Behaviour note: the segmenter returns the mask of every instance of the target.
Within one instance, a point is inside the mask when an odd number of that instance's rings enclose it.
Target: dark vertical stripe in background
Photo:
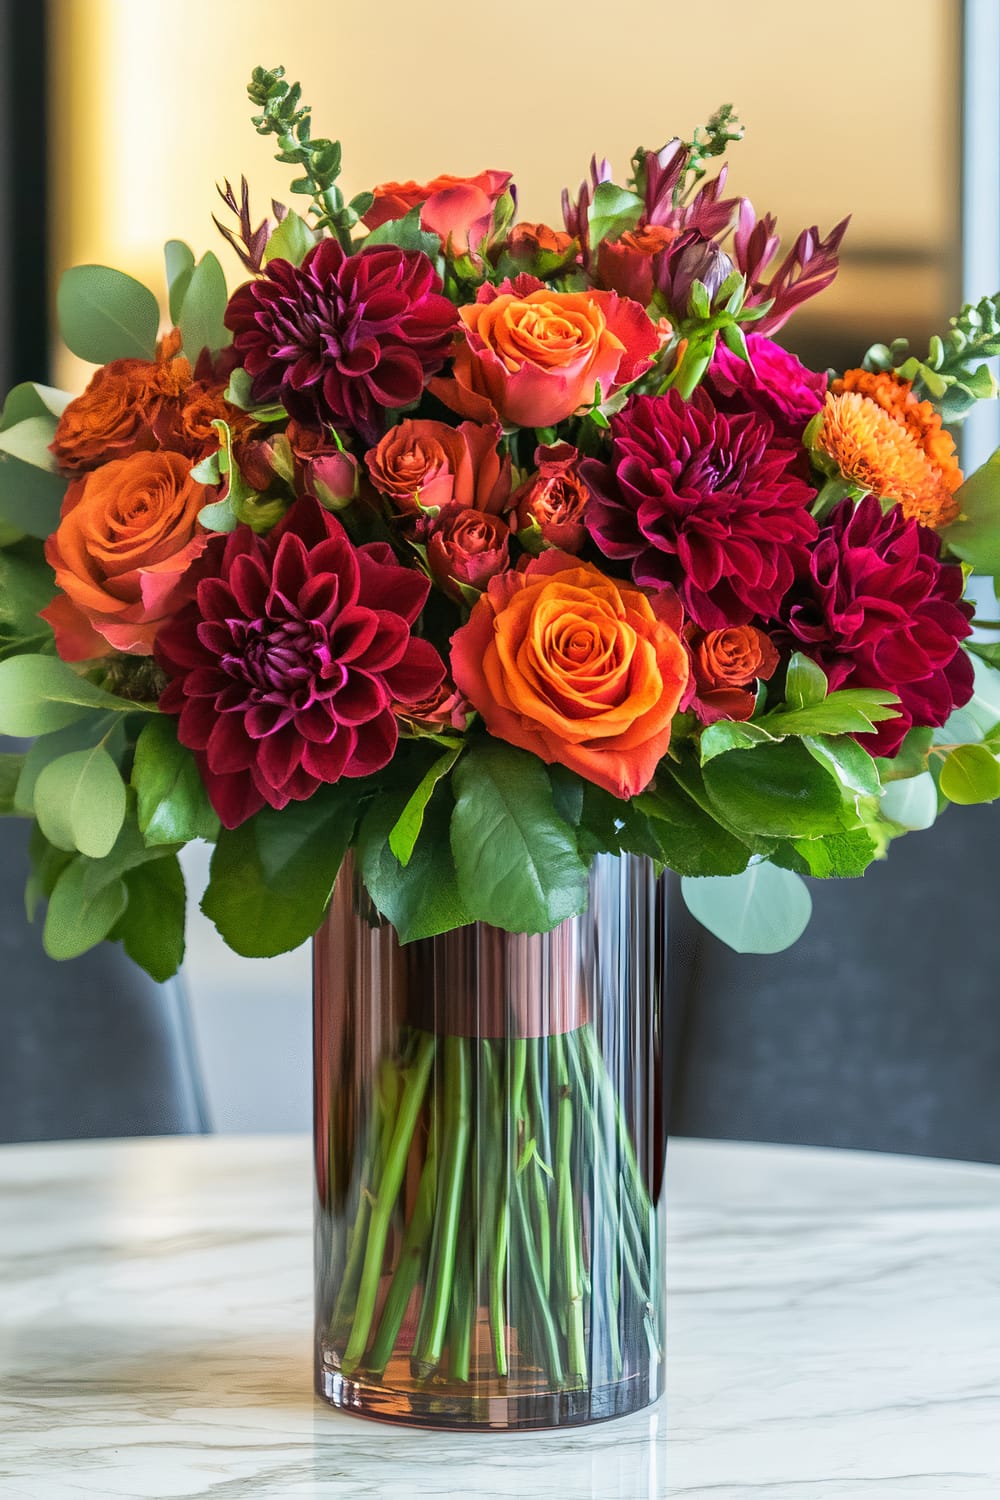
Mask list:
[[[0,0],[0,387],[4,391],[24,379],[45,379],[49,363],[48,330],[47,59],[47,7],[43,0]]]

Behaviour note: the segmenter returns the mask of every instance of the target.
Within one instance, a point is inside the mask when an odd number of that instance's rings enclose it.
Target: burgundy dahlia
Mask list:
[[[940,562],[940,537],[895,506],[884,516],[878,498],[869,495],[856,506],[848,499],[835,508],[812,551],[808,569],[787,602],[782,615],[797,646],[825,670],[831,689],[850,687],[882,688],[900,695],[900,717],[880,724],[875,734],[860,737],[873,755],[894,756],[911,725],[943,726],[953,709],[967,703],[973,691],[973,666],[959,642],[971,633],[972,606],[962,600],[963,576],[960,566]]]
[[[178,738],[196,753],[212,804],[225,827],[235,827],[267,803],[275,809],[309,797],[323,783],[369,775],[387,765],[395,750],[398,732],[394,705],[420,702],[434,692],[444,676],[444,665],[431,644],[410,634],[430,586],[418,572],[399,565],[385,543],[354,547],[339,522],[308,497],[295,503],[277,528],[265,538],[245,526],[210,540],[200,562],[196,599],[159,632],[155,657],[171,680],[159,702],[163,711],[179,715]]]
[[[592,493],[585,524],[602,552],[609,560],[631,560],[633,577],[639,585],[676,588],[689,617],[705,630],[774,618],[797,573],[808,565],[808,546],[817,536],[817,524],[807,509],[814,493],[794,470],[797,454],[775,436],[772,423],[763,416],[720,414],[702,389],[686,403],[673,388],[664,396],[635,398],[611,423],[611,462],[585,461],[580,470]]]
[[[734,354],[719,340],[703,384],[718,410],[734,413],[751,411],[770,419],[778,435],[799,443],[805,428],[823,406],[827,388],[826,375],[809,370],[795,356],[764,335],[750,332],[746,337],[750,363]]]
[[[440,370],[448,354],[457,318],[455,307],[441,292],[441,281],[427,256],[388,245],[364,248],[349,257],[335,239],[325,239],[309,251],[298,268],[282,258],[269,263],[264,276],[239,288],[230,300],[224,322],[235,333],[234,345],[253,380],[253,396],[260,402],[279,400],[294,418],[311,425],[349,426],[369,444],[377,442],[385,427],[384,410],[403,407],[417,400],[430,376]]]

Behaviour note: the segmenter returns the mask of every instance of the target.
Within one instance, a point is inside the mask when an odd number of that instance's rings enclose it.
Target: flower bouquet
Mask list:
[[[810,915],[805,876],[858,877],[905,830],[927,827],[945,806],[1000,796],[1000,646],[974,634],[967,577],[1000,571],[999,457],[963,478],[950,429],[996,387],[984,361],[1000,352],[1000,298],[965,307],[922,359],[900,342],[876,346],[848,372],[812,372],[773,339],[797,307],[831,283],[845,226],[803,232],[782,256],[774,222],[728,191],[723,154],[742,132],[728,107],[687,140],[636,153],[624,187],[604,161],[563,205],[563,229],[518,221],[508,172],[383,185],[345,201],[339,143],[313,137],[298,86],[258,68],[249,87],[259,134],[273,137],[309,210],[253,222],[247,187],[221,190],[230,219],[217,224],[248,273],[230,296],[217,257],[167,243],[168,322],[153,292],[117,270],[87,265],[65,273],[57,300],[63,340],[97,368],[82,396],[28,383],[10,392],[0,422],[0,732],[26,742],[0,759],[2,810],[34,819],[28,913],[45,904],[45,949],[67,959],[108,938],[161,980],[183,959],[185,895],[178,850],[198,837],[215,844],[202,908],[236,952],[266,958],[316,936],[317,1383],[333,1403],[395,1420],[500,1427],[590,1420],[643,1406],[662,1389],[665,895],[662,871],[674,871],[694,916],[740,951],[776,951],[797,938]]]

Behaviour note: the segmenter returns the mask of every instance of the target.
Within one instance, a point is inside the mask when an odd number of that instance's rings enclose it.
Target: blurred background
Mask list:
[[[342,138],[347,195],[380,181],[500,168],[515,172],[521,217],[559,223],[559,189],[582,180],[592,151],[609,156],[621,181],[634,147],[689,134],[720,102],[735,102],[748,134],[731,152],[731,186],[777,218],[785,237],[853,215],[837,282],[784,330],[795,351],[816,367],[857,363],[869,343],[906,334],[921,351],[962,301],[1000,286],[1000,9],[993,0],[927,0],[903,9],[853,0],[818,9],[778,0],[714,0],[711,10],[670,0],[620,0],[612,12],[585,5],[567,13],[523,0],[475,16],[461,0],[439,0],[429,24],[408,0],[296,0],[0,0],[0,386],[32,378],[79,390],[89,371],[52,341],[50,313],[60,269],[79,261],[116,264],[163,294],[162,244],[170,237],[219,253],[234,286],[242,272],[211,223],[218,181],[249,177],[257,219],[288,194],[288,174],[250,124],[244,85],[254,64],[282,62],[313,105],[317,132]],[[795,951],[770,959],[740,959],[677,915],[671,997],[680,1038],[672,1127],[686,1133],[834,1144],[1000,1160],[1000,949],[996,865],[1000,816],[978,810],[950,812],[932,832],[907,838],[866,880],[816,888],[814,924]],[[24,931],[20,905],[25,863],[23,829],[2,825],[0,1079],[0,1140],[186,1129],[305,1130],[310,1114],[309,951],[261,963],[231,956],[196,910],[208,853],[194,848],[187,863],[192,909],[183,985],[156,990],[122,956],[105,952],[58,968],[43,958],[38,928]],[[998,445],[997,412],[983,409],[967,428],[967,468]]]

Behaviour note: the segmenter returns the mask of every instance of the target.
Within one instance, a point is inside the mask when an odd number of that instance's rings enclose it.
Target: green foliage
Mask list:
[[[683,898],[690,911],[707,929],[737,952],[767,954],[782,951],[798,940],[808,923],[812,908],[810,893],[798,875],[760,860],[740,875],[702,879],[683,878],[681,882]]]
[[[82,717],[66,727],[41,735],[27,752],[16,790],[16,804],[18,811],[30,815],[35,813],[35,788],[42,771],[53,762],[76,751],[92,749],[102,744],[117,766],[123,760],[126,745],[125,720],[120,714],[88,709]]]
[[[177,741],[176,720],[164,715],[150,720],[143,728],[137,741],[131,779],[137,798],[138,823],[147,845],[184,843],[199,837],[213,842],[219,832],[219,821],[210,803],[193,753]]]
[[[961,805],[972,805],[995,801],[1000,795],[1000,761],[985,744],[972,744],[958,747],[947,755],[941,767],[938,785],[941,791],[951,802]]]
[[[644,793],[636,799],[637,807],[648,814],[652,835],[656,842],[658,859],[681,876],[699,877],[736,875],[746,869],[751,857],[751,849],[737,837],[720,825],[716,818],[699,805],[669,772],[658,775],[656,789]]]
[[[117,358],[132,357],[150,360],[155,357],[160,315],[156,298],[145,286],[123,272],[99,265],[81,265],[65,271],[58,287],[57,306],[60,335],[71,352],[92,364],[104,364]]]
[[[264,265],[277,258],[284,259],[297,266],[301,263],[307,253],[317,242],[315,233],[297,213],[289,212],[279,223],[269,238],[264,255]]]
[[[643,199],[636,194],[609,182],[597,184],[588,208],[589,237],[592,250],[603,240],[615,241],[628,231],[633,230],[639,222],[643,211]]]
[[[55,431],[57,418],[70,398],[65,393],[33,383],[23,383],[12,390],[5,401],[0,422],[0,524],[6,524],[16,535],[45,539],[57,525],[66,482],[57,472],[55,461],[49,449]]]
[[[828,692],[828,683],[826,675],[818,664],[800,652],[795,652],[791,657],[787,668],[786,679],[786,699],[790,709],[801,710],[811,707],[826,700]]]
[[[0,661],[19,653],[43,654],[53,649],[52,628],[39,617],[39,611],[49,604],[55,591],[54,577],[43,557],[37,554],[26,544],[22,544],[17,552],[9,551],[0,553]]]
[[[432,261],[440,254],[441,242],[437,233],[422,230],[420,219],[420,206],[418,205],[400,219],[390,221],[378,226],[367,235],[363,243],[367,246],[390,244],[409,251],[423,251]]]
[[[409,862],[422,827],[426,808],[439,781],[449,773],[464,748],[460,744],[449,749],[431,765],[410,797],[388,835],[388,844],[393,854],[402,866],[406,866]]]
[[[183,300],[195,268],[195,255],[187,244],[178,240],[169,240],[164,247],[164,254],[168,297],[169,313],[172,324],[178,325]]]
[[[586,908],[588,867],[581,860],[572,828],[557,814],[550,781],[543,765],[533,755],[496,741],[484,741],[472,747],[453,772],[456,800],[451,826],[451,842],[462,902],[472,918],[515,931],[544,932]]]
[[[132,868],[123,877],[127,898],[127,907],[109,934],[111,940],[120,940],[129,956],[156,981],[164,982],[175,974],[183,961],[185,946],[186,895],[184,878],[178,858],[173,853]]]
[[[941,531],[942,540],[951,553],[980,572],[996,577],[1000,574],[1000,449],[965,480],[955,494],[961,509],[956,520]]]
[[[110,853],[121,831],[126,811],[126,790],[117,766],[102,743],[91,747],[71,752],[50,761],[38,774],[34,796],[36,816],[46,838],[58,848],[77,851],[92,858],[102,858]]]
[[[823,735],[804,737],[802,743],[812,756],[826,767],[832,769],[844,787],[857,795],[878,799],[882,789],[877,762],[852,738],[844,735],[831,736]]]
[[[102,884],[88,886],[89,862],[85,857],[78,855],[70,859],[57,878],[49,898],[43,933],[43,945],[48,955],[55,959],[69,959],[79,956],[107,938],[124,913],[128,902],[128,890],[123,877],[117,876]]]
[[[427,808],[422,832],[406,866],[402,865],[389,847],[389,835],[405,807],[406,793],[387,793],[375,799],[361,823],[356,846],[361,875],[375,908],[393,925],[402,943],[429,937],[468,923],[471,919],[460,894],[449,839],[451,803],[439,798]]]
[[[235,829],[221,831],[212,857],[209,883],[200,906],[233,950],[247,957],[270,957],[298,946],[316,931],[328,905],[338,871],[353,834],[358,810],[358,789],[350,781],[320,788],[308,801],[292,802],[281,812],[267,807]]]
[[[963,307],[958,315],[950,319],[948,332],[930,339],[927,354],[923,361],[909,354],[908,340],[898,338],[891,345],[877,344],[870,348],[864,358],[864,367],[873,370],[893,370],[903,379],[912,381],[917,394],[928,398],[936,405],[946,425],[958,423],[977,400],[995,397],[998,385],[984,361],[1000,354],[1000,292]]]
[[[843,826],[843,800],[839,783],[812,757],[806,748],[794,740],[759,746],[752,750],[737,750],[711,760],[703,769],[705,789],[714,808],[736,832],[780,838],[811,837],[839,831]]]
[[[148,711],[149,706],[121,699],[105,691],[74,671],[72,667],[53,656],[23,653],[0,663],[0,734],[28,738],[66,727],[94,708],[123,713]]]
[[[258,534],[269,532],[287,509],[283,500],[265,498],[247,483],[235,459],[231,429],[224,420],[218,419],[211,423],[220,436],[220,448],[193,468],[192,475],[198,482],[210,485],[226,481],[223,497],[203,507],[199,513],[199,520],[206,529],[226,533],[234,531],[239,524],[247,524]]]
[[[769,857],[773,864],[800,874],[820,878],[855,878],[861,876],[877,856],[877,848],[866,829],[857,828],[827,835],[821,838],[792,840],[778,844]]]
[[[938,814],[938,796],[933,776],[927,770],[909,778],[892,781],[886,786],[881,807],[882,817],[899,829],[906,831],[925,830],[933,826]]]
[[[177,321],[184,351],[193,365],[204,348],[213,353],[231,343],[231,336],[223,321],[228,299],[225,276],[218,258],[208,251],[192,270],[184,275],[184,290],[179,302]]]
[[[26,757],[23,753],[5,753],[0,753],[0,816],[14,815],[18,811],[15,799],[17,785],[21,775]]]

